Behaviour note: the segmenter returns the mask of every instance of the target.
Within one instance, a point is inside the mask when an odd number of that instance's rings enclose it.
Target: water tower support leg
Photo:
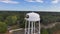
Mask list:
[[[39,22],[39,34],[40,34],[40,20]]]
[[[28,34],[30,34],[30,22],[29,20],[28,27]]]
[[[33,21],[31,24],[31,34],[33,34]]]
[[[27,20],[25,23],[25,33],[23,34],[27,34]]]

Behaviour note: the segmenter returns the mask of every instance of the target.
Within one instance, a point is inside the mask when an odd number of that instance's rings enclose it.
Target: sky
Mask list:
[[[0,10],[13,10],[16,11],[14,10],[19,11],[60,11],[60,0],[0,0]]]

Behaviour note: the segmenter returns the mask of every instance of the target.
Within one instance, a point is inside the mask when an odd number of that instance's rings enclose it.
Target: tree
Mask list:
[[[25,14],[20,14],[20,21],[19,19],[20,23],[20,26],[18,27],[23,28],[25,27],[25,21],[24,17],[25,19]]]
[[[4,17],[2,16],[0,16],[0,21],[4,21]]]
[[[7,24],[3,23],[5,22],[0,22],[0,33],[5,33],[7,30]]]
[[[49,34],[47,30],[47,29],[42,28],[41,30],[41,34]]]
[[[48,28],[47,30],[49,34],[53,34],[53,32],[52,28]]]
[[[17,18],[17,16],[15,15],[11,15],[13,16],[8,16],[5,21],[7,23],[5,24],[12,25],[16,24]]]

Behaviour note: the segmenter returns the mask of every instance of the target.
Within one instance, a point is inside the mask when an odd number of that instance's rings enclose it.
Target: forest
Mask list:
[[[26,13],[35,12],[39,14],[40,14],[41,22],[41,24],[45,25],[46,27],[48,24],[55,23],[59,22],[60,23],[60,12],[48,12],[36,11],[0,11],[0,33],[5,33],[9,27],[16,25],[17,27],[17,24],[19,28],[24,28],[25,22],[24,24],[25,20],[25,18],[24,20]],[[46,28],[41,28],[41,34],[54,34],[54,32],[60,30],[60,24],[58,24],[56,25],[54,26],[56,27],[45,29]]]

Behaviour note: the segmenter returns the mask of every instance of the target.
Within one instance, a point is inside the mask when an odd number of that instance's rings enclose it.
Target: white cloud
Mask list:
[[[20,3],[15,1],[9,0],[0,0],[0,2],[7,3],[13,4],[17,4]]]
[[[53,1],[51,2],[55,4],[59,2],[59,0],[53,0]]]
[[[41,0],[36,0],[36,2],[40,2],[43,3],[43,1]]]
[[[26,0],[24,1],[31,2],[35,2],[32,0]]]
[[[38,2],[43,3],[43,1],[41,0],[26,0],[24,1],[31,2]]]

